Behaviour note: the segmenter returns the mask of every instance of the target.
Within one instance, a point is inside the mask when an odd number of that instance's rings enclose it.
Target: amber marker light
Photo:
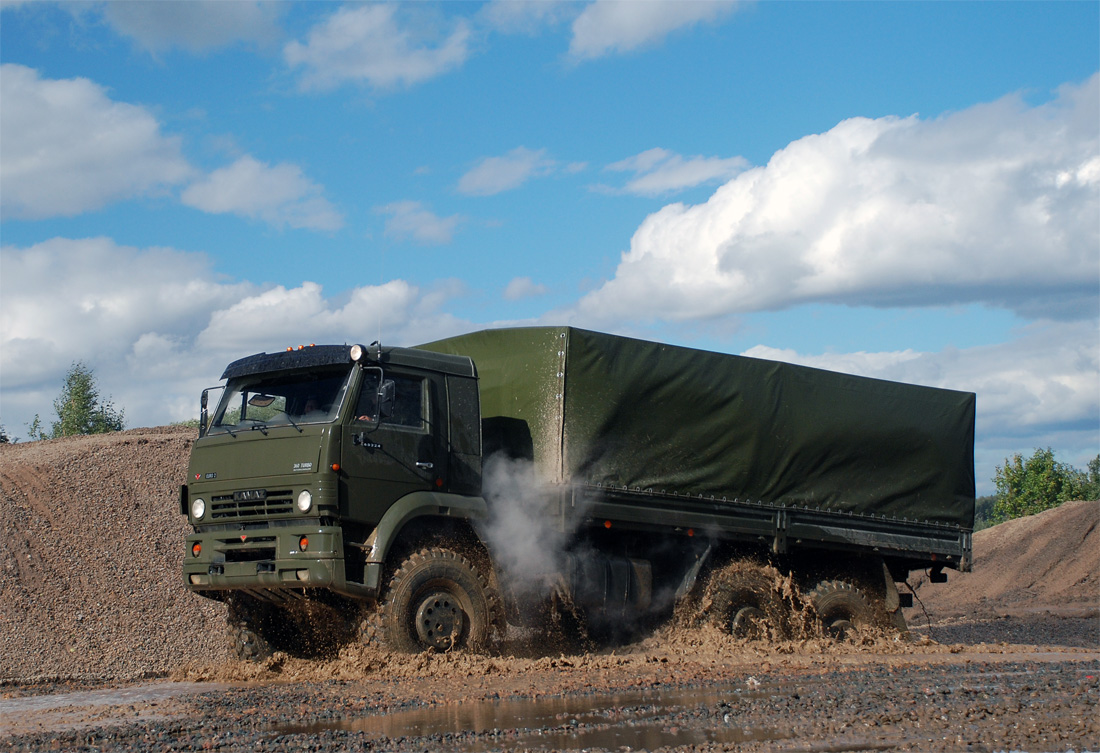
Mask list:
[[[309,543],[307,536],[302,536],[299,541],[299,547],[300,551],[307,551]]]
[[[201,553],[202,548],[201,543],[196,542],[193,545],[191,550],[193,557],[198,557]]]
[[[341,466],[337,463],[333,463],[331,466],[331,470],[335,472],[339,472],[341,468]]]
[[[611,529],[612,524],[610,520],[606,520],[604,523],[604,527],[607,529]]]

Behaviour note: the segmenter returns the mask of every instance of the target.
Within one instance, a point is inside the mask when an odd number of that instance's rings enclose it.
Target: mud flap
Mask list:
[[[896,628],[902,636],[907,636],[908,632],[901,606],[901,596],[897,588],[894,578],[884,561],[882,565],[884,578],[884,607],[889,624]]]

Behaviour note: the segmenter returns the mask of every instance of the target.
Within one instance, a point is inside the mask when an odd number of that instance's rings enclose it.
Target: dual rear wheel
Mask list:
[[[774,567],[746,560],[732,562],[712,574],[704,596],[704,605],[712,623],[734,637],[753,640],[804,637],[818,630],[837,640],[847,640],[858,630],[872,627],[897,629],[900,633],[905,634],[904,620],[899,609],[888,615],[882,600],[854,582],[843,578],[821,580],[808,590],[798,594],[788,580],[784,579]]]

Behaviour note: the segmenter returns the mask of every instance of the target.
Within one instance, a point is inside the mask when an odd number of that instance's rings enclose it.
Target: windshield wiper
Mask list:
[[[266,437],[268,433],[266,423],[260,422],[255,422],[251,427],[252,431],[259,430]]]
[[[303,431],[293,419],[288,412],[286,416],[288,422],[300,433]]]

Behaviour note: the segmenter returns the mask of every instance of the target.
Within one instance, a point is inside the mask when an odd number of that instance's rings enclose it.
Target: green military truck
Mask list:
[[[784,601],[768,573],[785,573],[827,629],[841,635],[854,623],[904,627],[899,608],[911,597],[895,588],[911,571],[929,569],[932,582],[946,580],[944,569],[969,570],[974,509],[974,395],[846,375],[793,365],[653,343],[567,327],[535,327],[484,331],[410,348],[328,344],[242,358],[225,368],[221,398],[210,411],[203,392],[201,426],[179,502],[192,527],[183,566],[184,584],[199,595],[227,602],[236,652],[255,659],[280,646],[308,650],[325,639],[301,627],[302,615],[322,610],[342,617],[326,623],[406,651],[489,646],[512,624],[526,624],[552,606],[606,635],[666,615],[678,601],[692,598],[706,617],[739,636],[790,630],[797,602]]]

